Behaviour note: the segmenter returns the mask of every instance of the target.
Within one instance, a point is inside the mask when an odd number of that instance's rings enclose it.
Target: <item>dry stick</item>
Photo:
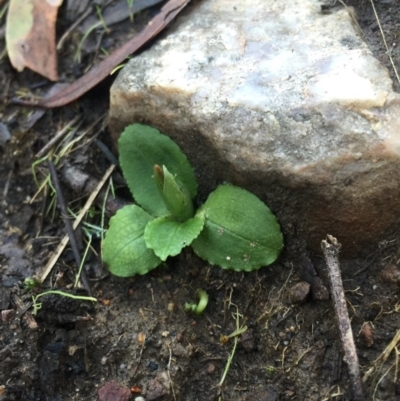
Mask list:
[[[75,230],[78,226],[89,209],[92,205],[95,199],[103,186],[111,174],[114,170],[116,166],[115,165],[111,165],[106,172],[103,177],[89,197],[81,211],[73,223],[72,228]],[[40,282],[44,282],[59,258],[68,243],[68,235],[65,235],[57,248],[56,252],[52,256],[45,267],[43,272],[40,277]]]
[[[48,164],[52,180],[56,190],[57,197],[58,203],[61,209],[62,215],[67,232],[71,245],[73,251],[76,264],[78,270],[81,264],[81,258],[76,240],[75,233],[73,229],[70,221],[68,217],[68,212],[64,197],[61,188],[60,183],[58,179],[57,172],[53,163],[49,159]],[[89,295],[93,296],[89,283],[86,276],[86,272],[82,268],[81,272],[80,279],[84,287]]]
[[[57,50],[61,50],[64,44],[64,43],[77,26],[93,12],[93,11],[92,7],[88,7],[85,12],[83,12],[81,16],[70,26],[62,36],[58,43],[56,48]]]
[[[69,132],[70,127],[71,127],[82,117],[79,115],[77,115],[62,128],[45,146],[36,154],[36,158],[40,158],[60,140],[61,140],[64,135]],[[81,123],[75,128],[78,129]]]
[[[386,38],[381,25],[380,20],[377,13],[374,2],[373,0],[370,0],[374,13],[377,23],[379,27],[382,38],[384,44],[386,49],[386,53],[388,56],[393,68],[394,72],[399,83],[400,85],[400,78],[395,64],[391,55],[391,51],[388,46],[387,43]]]
[[[131,39],[119,48],[115,50],[112,54],[97,64],[84,75],[72,83],[61,89],[56,93],[50,94],[38,101],[24,101],[20,99],[12,99],[12,103],[21,105],[51,108],[60,107],[77,99],[104,79],[112,72],[115,67],[125,61],[128,56],[134,53],[162,31],[191,0],[169,0],[162,8],[158,14],[150,21],[146,27]]]
[[[360,373],[358,360],[351,326],[347,308],[341,276],[338,256],[341,245],[333,236],[327,234],[327,240],[321,241],[321,246],[327,265],[332,297],[339,328],[346,361],[348,365],[349,373],[354,401],[365,401]]]

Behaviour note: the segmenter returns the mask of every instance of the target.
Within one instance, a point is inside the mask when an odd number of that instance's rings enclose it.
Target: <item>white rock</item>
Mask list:
[[[345,251],[353,252],[376,241],[395,224],[400,212],[399,160],[400,150],[400,96],[394,92],[387,70],[380,65],[363,42],[347,9],[342,8],[327,15],[321,13],[319,1],[309,0],[276,1],[272,0],[203,0],[192,4],[150,48],[131,60],[116,79],[111,91],[110,128],[115,140],[126,125],[135,122],[145,122],[168,134],[184,149],[198,173],[202,200],[220,181],[228,181],[255,192],[276,212],[288,237],[295,232],[317,248],[327,233],[337,236]]]

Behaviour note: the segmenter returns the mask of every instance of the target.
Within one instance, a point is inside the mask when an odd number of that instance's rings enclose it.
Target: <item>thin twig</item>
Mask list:
[[[94,201],[104,184],[107,180],[116,167],[115,165],[111,165],[106,172],[101,180],[91,194],[85,204],[78,216],[75,220],[72,227],[76,229],[89,209],[92,205]],[[56,263],[58,259],[64,250],[69,240],[68,235],[65,235],[57,248],[56,252],[52,256],[45,267],[43,272],[40,277],[40,282],[44,282]]]
[[[388,56],[392,65],[394,72],[399,83],[400,85],[400,78],[398,74],[398,72],[392,57],[391,54],[391,52],[387,44],[385,35],[382,28],[373,0],[370,0],[374,13],[376,19],[379,27],[382,38],[384,44],[386,49],[386,53]]]
[[[77,268],[78,270],[81,263],[81,259],[74,230],[73,231],[72,225],[68,217],[68,212],[67,208],[60,184],[54,164],[49,159],[48,164],[52,180],[56,191],[58,203],[61,209],[62,215],[69,239],[74,256]],[[89,283],[87,279],[85,270],[82,269],[80,279],[84,287],[90,296],[92,296],[92,292]]]
[[[53,147],[65,134],[69,132],[70,128],[82,117],[79,115],[77,115],[58,132],[35,156],[36,158],[40,158],[47,153],[47,151]],[[78,129],[80,124],[75,128]]]
[[[171,377],[171,371],[172,353],[172,348],[170,343],[168,344],[169,354],[169,360],[167,366],[167,373],[169,381],[169,383],[173,396],[174,401],[176,401],[177,400],[174,388],[174,384]]]
[[[62,36],[59,41],[57,45],[57,50],[61,50],[66,40],[75,28],[93,12],[91,11],[93,11],[91,7],[88,7],[84,13],[72,24]]]
[[[362,385],[358,360],[350,321],[347,308],[342,281],[338,256],[341,245],[333,236],[327,234],[327,240],[321,241],[321,246],[327,265],[332,297],[345,356],[345,360],[348,366],[350,379],[354,401],[365,401]]]

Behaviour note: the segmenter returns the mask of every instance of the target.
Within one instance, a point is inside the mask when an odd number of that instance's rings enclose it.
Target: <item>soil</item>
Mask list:
[[[34,168],[38,182],[43,182],[48,175],[47,161],[38,159],[37,154],[50,139],[65,126],[77,127],[55,147],[50,155],[59,172],[63,192],[70,209],[77,214],[111,163],[100,148],[111,146],[106,124],[109,84],[107,80],[74,104],[55,110],[48,110],[36,121],[39,112],[6,104],[0,110],[0,116],[12,136],[5,142],[4,127],[0,127],[0,311],[0,400],[125,400],[223,400],[246,401],[303,400],[352,400],[350,377],[345,363],[332,302],[307,291],[316,283],[304,271],[304,261],[311,261],[322,284],[327,286],[325,266],[321,255],[309,255],[300,238],[288,237],[288,245],[276,264],[252,273],[238,273],[209,266],[188,250],[147,275],[124,279],[111,276],[101,263],[99,229],[91,231],[92,240],[84,268],[97,303],[81,301],[53,294],[40,297],[41,307],[36,316],[32,316],[32,295],[54,289],[78,295],[87,295],[83,288],[73,289],[76,266],[73,253],[69,247],[61,255],[42,288],[25,289],[22,282],[26,277],[40,276],[65,233],[64,223],[51,187],[38,191],[32,172]],[[398,280],[399,242],[396,232],[392,237],[381,239],[356,260],[341,260],[342,276],[367,400],[400,400],[400,380],[398,376],[398,329],[400,325]],[[0,77],[3,97],[10,98],[18,92],[50,87],[48,82],[28,71],[17,74],[4,56],[0,63]],[[366,40],[377,58],[387,66],[396,82],[369,0],[354,4]],[[400,66],[399,53],[396,46],[400,20],[400,8],[395,0],[380,0],[375,5],[396,65]],[[69,61],[77,44],[72,37],[60,58],[60,72],[64,79],[71,80],[102,57],[100,52],[87,53],[77,66]],[[156,7],[140,15],[133,26],[126,21],[103,39],[110,50],[119,45],[157,11]],[[117,197],[105,203],[106,221],[122,203],[132,202],[117,169],[112,175]],[[197,317],[184,311],[184,303],[195,302],[197,288],[203,288],[210,296],[206,311]],[[106,193],[102,191],[84,221],[100,228]],[[90,226],[76,230],[81,256],[85,250]],[[61,35],[68,23],[61,8],[59,19]],[[246,325],[243,334],[221,341],[221,336],[228,336]],[[78,122],[69,124],[76,117]]]

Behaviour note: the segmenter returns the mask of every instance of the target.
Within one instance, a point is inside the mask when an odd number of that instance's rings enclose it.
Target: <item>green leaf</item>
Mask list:
[[[232,269],[238,271],[251,271],[270,264],[276,260],[283,246],[283,239],[278,222],[268,207],[255,195],[243,189],[229,185],[221,185],[215,191],[211,193],[204,205],[196,213],[204,213],[206,217],[205,227],[196,240],[192,242],[192,247],[197,255],[211,263],[226,269]]]
[[[134,124],[125,128],[119,140],[120,163],[129,188],[138,204],[144,208],[147,212],[156,217],[163,216],[169,214],[168,210],[163,201],[153,177],[153,168],[156,164],[168,166],[169,171],[177,178],[188,191],[192,199],[196,196],[197,190],[197,182],[192,168],[187,158],[177,145],[168,137],[162,134],[157,130],[148,126],[139,124]]]
[[[167,169],[164,165],[162,169],[159,165],[154,165],[154,176],[162,198],[165,205],[172,215],[175,218],[180,221],[185,221],[193,216],[194,212],[193,205],[189,192]]]
[[[194,217],[182,223],[177,221],[171,216],[166,216],[158,218],[148,224],[145,230],[145,240],[148,247],[154,250],[155,254],[164,262],[168,256],[175,256],[179,254],[183,248],[191,244],[194,239],[198,237],[203,228],[205,220],[204,215],[200,213]]]
[[[144,238],[144,232],[147,225],[154,218],[136,205],[128,205],[118,211],[110,220],[110,225],[103,243],[103,260],[108,266],[111,273],[117,276],[126,277],[145,274],[159,265],[161,261],[152,250],[147,248]]]

